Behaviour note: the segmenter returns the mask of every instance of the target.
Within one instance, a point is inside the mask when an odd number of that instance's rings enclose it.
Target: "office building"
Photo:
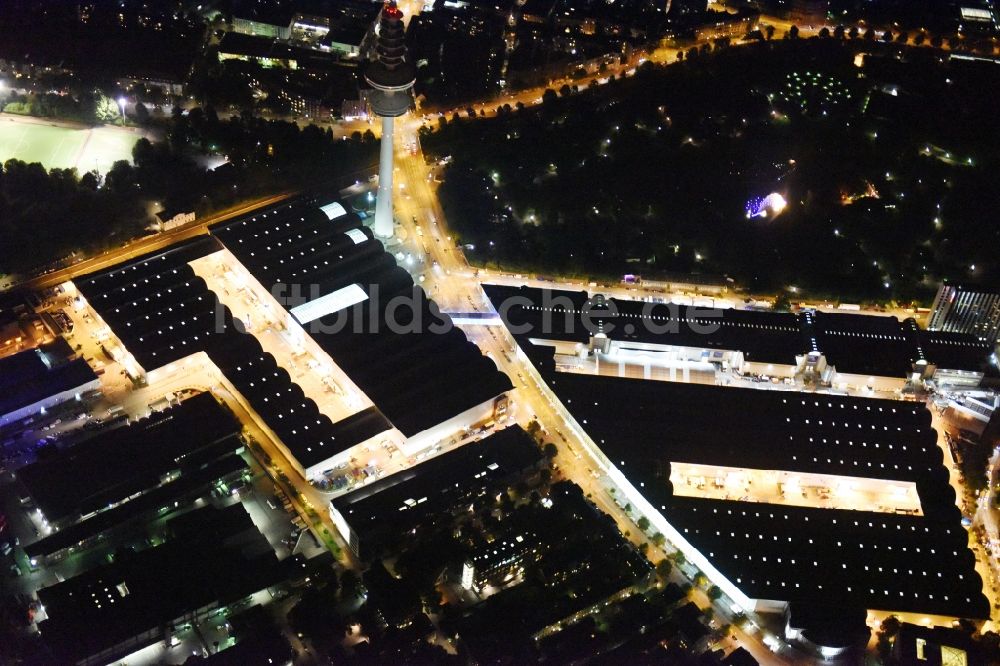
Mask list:
[[[968,334],[991,344],[1000,341],[1000,290],[977,285],[958,285],[943,284],[939,289],[933,303],[928,330]]]

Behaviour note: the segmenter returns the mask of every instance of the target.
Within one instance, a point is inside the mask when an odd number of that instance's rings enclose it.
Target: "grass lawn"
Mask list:
[[[139,138],[139,134],[111,127],[100,127],[92,129],[81,129],[43,124],[4,117],[0,121],[0,163],[10,159],[18,159],[27,162],[41,162],[45,168],[77,168],[80,173],[95,169],[105,174],[115,160],[130,160],[132,147]]]

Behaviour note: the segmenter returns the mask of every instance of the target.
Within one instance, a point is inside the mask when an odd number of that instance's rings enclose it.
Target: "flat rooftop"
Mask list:
[[[223,248],[214,238],[202,236],[138,258],[115,267],[74,281],[78,289],[143,368],[149,371],[171,363],[209,346],[211,336],[216,330],[218,301],[187,263]]]
[[[672,304],[614,299],[589,299],[586,292],[484,284],[483,289],[509,329],[513,325],[519,337],[585,343],[599,330],[618,343],[654,344],[742,352],[746,361],[794,365],[798,356],[817,350],[841,373],[900,378],[908,376],[920,359],[945,369],[994,374],[1000,372],[989,360],[992,349],[968,335],[946,338],[919,329],[912,318],[901,322],[895,317],[804,311],[796,314],[727,308],[713,309]]]
[[[724,576],[751,599],[836,603],[869,609],[980,618],[989,616],[989,607],[961,519],[926,407],[913,403],[796,392],[763,391],[555,372],[552,347],[537,346],[522,338],[521,347],[557,397],[631,486]],[[676,496],[669,478],[672,461],[913,481],[920,498],[922,516]]]
[[[320,412],[314,401],[304,395],[301,387],[293,381],[287,371],[279,366],[272,355],[262,350],[254,336],[233,333],[230,344],[227,348],[215,347],[208,354],[233,384],[244,396],[289,449],[302,467],[307,468],[320,463],[392,427],[383,415],[374,408],[369,408],[335,423],[328,417]]]
[[[54,344],[20,352],[0,359],[0,416],[6,415],[50,397],[85,385],[97,379],[96,375],[84,360],[65,361],[61,354],[49,353],[58,351],[65,343],[61,345]]]
[[[388,420],[406,436],[412,436],[512,389],[511,381],[457,328],[441,325],[451,323],[375,238],[355,214],[320,206],[324,199],[305,198],[247,218],[214,226],[211,231],[267,289],[280,294],[282,289],[298,287],[306,303],[343,289],[362,290],[366,297],[356,304],[316,318],[305,330],[353,380]]]
[[[823,603],[889,611],[923,613],[958,617],[989,618],[989,602],[982,593],[983,582],[974,567],[976,559],[967,546],[969,536],[957,520],[945,523],[920,517],[833,509],[817,509],[675,496],[665,501],[663,515],[696,548],[709,559],[719,571],[751,598]]]
[[[552,373],[547,379],[552,390],[614,464],[666,466],[673,462],[910,481],[921,480],[941,465],[942,457],[927,409],[922,404],[845,396],[737,388],[568,373]]]
[[[279,562],[266,540],[257,530],[243,506],[238,503],[224,509],[204,508],[183,515],[171,521],[168,527],[175,535],[164,544],[121,557],[113,563],[97,567],[64,582],[38,591],[49,618],[40,625],[42,640],[50,647],[60,663],[69,663],[112,648],[122,642],[155,630],[199,609],[230,603],[289,578],[300,563],[296,556]]]
[[[939,369],[962,370],[969,372],[981,372],[990,377],[1000,376],[1000,368],[990,360],[995,347],[971,334],[936,331],[921,331],[918,337],[919,344],[924,355],[935,363]]]
[[[839,372],[861,375],[903,377],[912,372],[913,364],[919,357],[915,336],[918,329],[912,319],[901,322],[894,317],[852,314],[836,314],[816,312],[813,319],[819,350],[826,356],[828,363],[835,366]]]
[[[68,526],[24,547],[27,557],[47,556],[62,550],[71,547],[129,523],[137,521],[162,507],[190,499],[194,495],[201,494],[218,480],[240,473],[247,468],[247,463],[236,453],[226,456],[203,467],[185,474],[136,498],[109,510],[101,512],[85,520]]]
[[[378,531],[390,536],[400,534],[430,515],[447,510],[464,497],[474,496],[500,479],[506,479],[538,463],[543,455],[530,435],[518,426],[510,426],[478,442],[473,442],[425,461],[420,464],[377,481],[358,490],[334,499],[332,503],[357,534],[364,550],[372,546],[371,539]]]
[[[142,367],[152,370],[203,350],[267,424],[275,431],[303,467],[307,468],[393,427],[380,412],[369,410],[336,423],[320,413],[316,405],[261,346],[254,336],[245,334],[242,325],[208,288],[204,280],[196,275],[188,262],[223,249],[217,238],[201,237],[77,281],[78,288]]]
[[[219,405],[211,394],[204,393],[193,397],[165,411],[154,414],[131,425],[114,429],[57,452],[53,456],[28,465],[17,472],[17,477],[26,487],[48,520],[54,522],[104,509],[133,495],[157,487],[167,472],[184,469],[197,456],[200,467],[202,452],[213,452],[219,458],[241,446],[237,437],[241,426],[230,413]]]
[[[807,346],[797,315],[732,309],[715,309],[609,298],[602,305],[588,299],[586,292],[573,292],[524,287],[483,285],[485,292],[507,324],[528,328],[527,337],[584,342],[599,328],[611,339],[618,341],[738,351],[749,361],[768,363],[794,364],[796,355],[805,353]]]

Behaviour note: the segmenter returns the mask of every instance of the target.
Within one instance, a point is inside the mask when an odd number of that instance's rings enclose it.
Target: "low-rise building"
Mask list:
[[[158,211],[155,215],[158,221],[157,230],[162,232],[171,230],[192,222],[196,220],[196,215],[194,211],[186,211],[170,209]]]
[[[51,456],[21,468],[16,475],[50,526],[62,528],[127,503],[200,467],[243,449],[237,436],[241,429],[238,421],[207,392],[184,401],[168,410],[154,414],[131,425],[114,429],[68,448],[61,449]]]
[[[511,483],[516,479],[532,473],[545,460],[541,452],[530,436],[519,427],[513,425],[482,440],[442,454],[415,467],[370,484],[356,491],[332,500],[329,507],[330,516],[341,535],[355,554],[367,558],[376,556],[400,534],[411,529],[427,517],[446,512],[464,502]]]
[[[192,239],[75,281],[82,307],[90,307],[101,328],[107,327],[109,348],[115,348],[128,372],[150,384],[192,369],[203,370],[232,393],[273,439],[301,475],[314,481],[350,459],[352,447],[395,442],[408,451],[419,451],[495,416],[498,403],[512,387],[510,380],[442,314],[357,217],[336,201],[324,205],[313,195],[212,227],[211,236]],[[284,331],[291,357],[278,362],[247,329],[256,316]],[[308,396],[292,375],[296,358],[313,358],[308,370],[322,387]],[[221,299],[249,299],[256,306],[237,318]],[[316,404],[331,393],[338,405],[322,413]],[[310,293],[293,293],[287,286],[312,285]],[[217,281],[210,290],[205,277]]]
[[[696,307],[673,303],[621,300],[597,295],[590,299],[587,293],[486,284],[483,289],[506,324],[529,329],[537,343],[554,347],[558,364],[600,374],[715,383],[715,371],[722,370],[767,380],[801,378],[838,388],[895,393],[931,380],[941,384],[972,386],[1000,381],[1000,366],[994,346],[969,334],[920,330],[913,318],[900,322],[896,317],[822,312],[807,309],[797,313],[766,312],[731,308]]]
[[[243,3],[239,3],[232,16],[231,25],[234,32],[245,35],[287,40],[291,35],[292,12],[282,9],[275,4],[271,5],[267,3],[255,3],[251,6],[247,6]]]
[[[987,663],[983,653],[967,633],[950,627],[924,626],[908,623],[903,623],[893,641],[891,654],[894,661],[900,664],[919,664],[923,666],[971,666]]]
[[[135,552],[37,592],[48,618],[39,624],[41,638],[56,663],[85,665],[108,663],[160,641],[169,641],[172,634],[183,624],[202,621],[214,610],[271,599],[269,589],[307,574],[298,555],[280,561],[240,503],[222,510],[208,507],[179,516],[167,524],[172,537],[164,544]]]
[[[85,392],[100,389],[100,379],[83,359],[75,358],[65,341],[60,338],[56,342],[0,359],[0,427],[25,419],[37,416],[66,402],[79,398]]]
[[[947,617],[987,617],[989,607],[961,519],[929,413],[924,404],[828,394],[729,388],[601,372],[580,372],[561,356],[602,347],[604,341],[585,342],[591,334],[582,324],[585,301],[539,302],[523,291],[506,292],[487,286],[486,291],[516,341],[544,395],[554,404],[561,404],[570,427],[593,456],[616,501],[649,520],[649,530],[660,533],[740,607],[761,612],[785,612],[791,604],[824,599],[845,614],[861,611]],[[867,318],[860,317],[856,328],[835,318],[832,323],[818,318],[800,328],[804,346],[830,350],[837,363],[898,363],[894,347],[904,345],[910,336],[864,328]],[[654,309],[643,314],[638,307],[617,301],[612,305],[587,306],[588,314],[625,348],[650,337],[672,339],[675,323],[704,325],[714,318]],[[775,330],[773,321],[747,319],[748,331],[767,331],[765,339],[797,332]],[[738,322],[721,313],[722,324],[705,332],[706,347]],[[850,359],[859,345],[874,354],[881,344],[890,349],[883,360]],[[792,628],[807,636],[809,626],[796,620]],[[752,333],[745,344],[760,350],[760,341]]]

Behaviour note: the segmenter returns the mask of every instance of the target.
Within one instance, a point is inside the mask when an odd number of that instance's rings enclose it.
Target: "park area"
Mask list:
[[[720,48],[666,66],[642,65],[634,76],[573,94],[570,85],[543,93],[542,103],[522,109],[503,107],[491,118],[443,117],[421,132],[421,148],[431,159],[448,162],[439,194],[450,227],[474,265],[520,272],[555,273],[602,281],[636,273],[649,280],[675,280],[678,274],[699,274],[714,282],[729,278],[754,294],[795,294],[865,303],[931,303],[940,281],[1000,282],[1000,227],[993,222],[1000,205],[1000,135],[991,130],[1000,111],[1000,71],[993,62],[944,57],[937,49],[831,38],[781,40]]]
[[[92,128],[60,124],[33,118],[20,118],[2,114],[0,118],[0,163],[14,158],[26,162],[40,162],[46,169],[57,168],[76,168],[81,174],[95,169],[105,174],[116,160],[131,160],[132,148],[142,134],[136,131],[114,127],[98,127]]]

